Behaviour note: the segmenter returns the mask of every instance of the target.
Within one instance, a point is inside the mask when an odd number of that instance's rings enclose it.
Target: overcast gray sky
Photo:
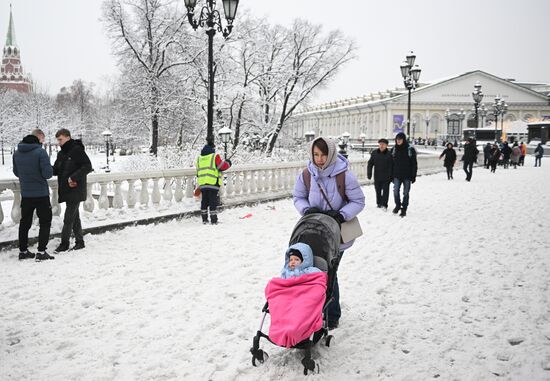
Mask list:
[[[356,41],[358,48],[358,60],[348,65],[328,88],[318,95],[316,101],[321,102],[360,95],[401,85],[399,66],[408,51],[414,50],[422,70],[421,79],[427,81],[478,69],[503,77],[526,81],[550,82],[550,45],[548,20],[550,0],[418,0],[414,1],[394,0],[379,1],[363,0],[241,0],[241,6],[250,9],[251,13],[260,16],[267,16],[272,23],[290,24],[294,18],[303,18],[323,25],[327,30],[338,28]],[[52,93],[79,78],[101,84],[103,76],[117,73],[114,60],[110,54],[110,45],[99,21],[101,0],[12,0],[17,39],[25,69],[32,73],[33,79]],[[8,24],[10,0],[0,0],[0,40],[3,46]]]

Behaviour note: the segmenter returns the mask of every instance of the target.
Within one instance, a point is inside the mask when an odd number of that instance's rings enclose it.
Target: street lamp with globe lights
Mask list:
[[[231,135],[232,131],[229,127],[225,127],[221,128],[218,132],[219,137],[220,135],[221,140],[224,145],[224,157],[227,161],[227,146],[230,140]]]
[[[343,156],[347,158],[348,157],[347,148],[351,134],[349,132],[345,132],[342,134],[342,138],[338,145],[340,148],[340,149],[339,153]]]
[[[361,133],[359,137],[362,143],[362,156],[364,159],[364,153],[365,149],[364,146],[365,148],[366,135],[365,133]]]
[[[315,136],[315,132],[313,131],[308,131],[304,133],[304,134],[306,141],[307,142],[312,142]]]
[[[220,32],[225,39],[231,34],[235,17],[239,2],[239,0],[222,0],[227,26],[223,29],[222,22],[222,18],[219,12],[216,8],[216,0],[205,0],[205,5],[200,9],[199,18],[195,18],[195,8],[197,4],[197,0],[184,0],[187,11],[188,20],[193,29],[197,30],[199,26],[205,29],[208,36],[208,81],[209,85],[208,92],[207,115],[207,142],[214,143],[213,121],[214,115],[214,68],[213,45],[213,39],[216,32]]]
[[[420,67],[418,65],[414,65],[416,57],[412,51],[406,56],[406,59],[400,67],[402,76],[404,81],[404,84],[408,91],[407,123],[407,136],[409,139],[410,129],[410,124],[411,102],[411,90],[415,89],[417,86],[421,71]]]
[[[478,111],[484,95],[483,94],[482,89],[481,91],[482,86],[478,81],[474,86],[474,91],[472,92],[472,96],[474,101],[475,117],[475,125],[474,132],[477,139],[477,129],[479,126],[479,115]]]

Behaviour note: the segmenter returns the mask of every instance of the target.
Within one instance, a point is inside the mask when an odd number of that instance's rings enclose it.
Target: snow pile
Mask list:
[[[58,256],[47,263],[17,262],[15,249],[0,255],[0,292],[3,301],[0,311],[0,380],[100,380],[123,379],[156,380],[277,380],[302,379],[301,352],[276,347],[266,342],[261,347],[271,355],[264,365],[253,369],[249,349],[260,320],[265,285],[283,266],[283,254],[297,216],[290,200],[234,209],[221,213],[219,226],[203,226],[197,218],[152,226],[136,227],[86,238],[86,250]],[[538,380],[550,378],[550,340],[550,234],[548,230],[550,167],[533,168],[533,158],[528,158],[525,168],[498,170],[495,175],[476,167],[471,183],[465,182],[457,171],[455,181],[448,181],[444,174],[420,177],[412,188],[408,216],[403,219],[375,208],[373,187],[365,187],[368,206],[360,216],[365,235],[345,254],[339,273],[343,314],[340,327],[334,331],[335,343],[329,348],[318,346],[313,353],[320,366],[320,374],[312,377],[317,380],[408,379],[495,379]]]

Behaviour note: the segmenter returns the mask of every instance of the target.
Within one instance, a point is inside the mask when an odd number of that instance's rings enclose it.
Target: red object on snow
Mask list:
[[[247,214],[244,216],[239,218],[241,219],[244,219],[249,218],[253,216],[253,214],[249,213]]]

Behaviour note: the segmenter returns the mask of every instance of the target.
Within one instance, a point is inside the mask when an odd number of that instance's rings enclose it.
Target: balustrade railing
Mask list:
[[[133,208],[137,207],[150,208],[162,204],[180,203],[186,199],[193,199],[196,180],[195,168],[157,171],[101,174],[89,174],[88,179],[88,197],[81,207],[86,211],[92,213],[98,210]],[[304,168],[305,162],[292,162],[287,163],[252,165],[238,165],[225,172],[223,185],[220,191],[220,197],[226,202],[233,200],[237,203],[243,201],[269,199],[291,195],[297,176]],[[5,215],[2,206],[12,200],[10,216],[13,223],[18,223],[21,217],[20,203],[21,197],[18,179],[0,180],[0,193],[4,201],[0,202],[0,225],[4,223]],[[418,160],[419,172],[430,173],[442,168],[437,156],[427,155],[419,155]],[[362,184],[367,183],[367,159],[350,160],[350,168]],[[61,212],[57,192],[57,179],[49,180],[53,216],[60,216]]]

